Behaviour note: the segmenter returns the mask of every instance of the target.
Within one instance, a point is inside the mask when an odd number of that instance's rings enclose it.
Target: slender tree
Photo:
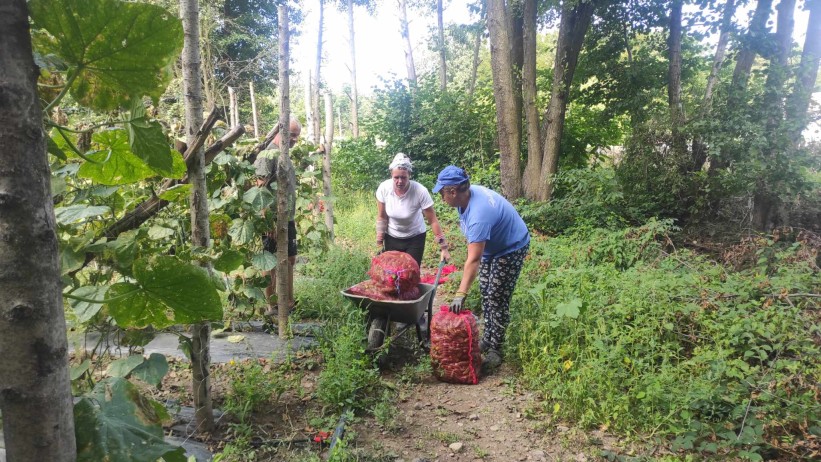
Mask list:
[[[180,0],[180,12],[184,33],[184,45],[182,54],[183,86],[186,120],[186,138],[189,145],[193,146],[197,137],[197,133],[202,123],[202,101],[201,64],[199,42],[199,4],[197,0]],[[214,426],[210,380],[210,322],[204,322],[192,325],[192,339],[191,356],[196,427],[201,432],[211,431]],[[192,187],[190,199],[190,210],[193,247],[208,247],[210,238],[210,230],[205,173],[204,152],[200,146],[192,155],[192,162],[188,164],[188,177]]]
[[[523,101],[526,125],[527,143],[527,160],[523,180],[524,193],[526,197],[537,197],[542,181],[540,177],[542,148],[541,144],[540,123],[537,102],[536,71],[537,15],[536,0],[524,0],[523,11],[523,54],[522,85]]]
[[[332,96],[329,92],[325,92],[324,96],[325,112],[325,136],[322,173],[323,177],[323,194],[325,198],[325,223],[329,233],[329,237],[332,243],[334,240],[334,217],[331,184],[331,158],[333,147],[334,130],[333,121],[333,107]]]
[[[733,19],[736,9],[736,5],[735,0],[727,0],[723,10],[719,36],[714,55],[711,71],[706,83],[704,96],[702,102],[702,112],[706,115],[712,103],[713,91],[719,78],[719,73],[724,63],[727,47],[733,32]]]
[[[36,89],[38,70],[33,60],[26,0],[12,0],[0,3],[0,96],[3,102],[0,114],[0,245],[0,381],[0,402],[7,459],[14,462],[75,461],[77,452],[74,433],[73,408],[69,376],[66,330],[61,292],[60,271],[49,171],[40,105]]]
[[[765,132],[768,145],[764,152],[764,162],[777,165],[776,159],[784,155],[782,151],[790,145],[788,135],[782,130],[784,119],[784,105],[786,93],[786,83],[789,76],[789,59],[792,49],[792,36],[794,25],[795,0],[781,0],[777,7],[777,26],[774,38],[775,48],[768,67],[763,102],[765,117]],[[759,176],[753,198],[752,224],[755,228],[764,231],[768,231],[778,224],[776,216],[781,201],[773,187],[773,175],[768,175],[768,168]]]
[[[353,0],[347,0],[348,27],[349,35],[350,58],[351,92],[351,114],[352,134],[353,138],[359,138],[358,97],[356,70],[356,56],[355,37]]]
[[[794,145],[798,144],[802,132],[807,124],[807,114],[813,90],[818,77],[819,65],[821,61],[821,0],[807,0],[804,7],[809,11],[809,15],[804,44],[800,62],[796,72],[796,78],[793,90],[787,102],[787,127],[791,133],[790,137]]]
[[[592,1],[581,2],[565,2],[562,7],[558,40],[556,47],[556,53],[550,99],[545,114],[546,133],[543,148],[542,161],[539,178],[547,179],[539,190],[539,194],[529,199],[546,200],[551,199],[553,188],[551,178],[557,172],[561,143],[565,120],[566,110],[569,103],[570,89],[584,38],[591,22],[596,2]]]
[[[437,27],[437,40],[439,60],[439,80],[440,90],[444,92],[447,88],[447,72],[446,49],[444,32],[443,9],[443,0],[437,0],[436,3]]]
[[[317,35],[317,45],[314,71],[311,88],[311,112],[313,115],[312,121],[313,127],[313,142],[316,146],[319,144],[321,132],[320,102],[321,74],[323,52],[324,12],[324,0],[319,0],[319,15]]]
[[[506,198],[513,199],[521,197],[522,193],[520,166],[520,125],[516,108],[516,91],[514,87],[513,64],[509,31],[510,21],[505,0],[489,0],[488,17],[488,27],[490,35],[491,53],[491,68],[493,77],[494,97],[496,105],[497,127],[500,156],[501,191]]]
[[[685,121],[685,117],[681,94],[681,74],[682,58],[681,54],[682,26],[682,0],[673,0],[670,5],[670,9],[668,21],[668,83],[667,87],[668,93],[668,104],[670,112],[670,118],[672,137],[672,148],[679,159],[683,158],[686,150],[686,143],[682,129]]]
[[[407,0],[399,0],[400,33],[403,39],[406,68],[408,75],[408,79],[411,89],[415,89],[417,85],[417,78],[413,54],[413,49],[410,37],[409,26],[407,16]]]
[[[277,262],[277,280],[278,330],[279,337],[284,339],[287,335],[287,319],[289,311],[289,302],[293,299],[288,282],[289,275],[288,242],[288,228],[289,216],[288,195],[295,192],[290,190],[290,176],[293,168],[289,155],[290,123],[289,44],[289,22],[288,9],[286,5],[278,5],[279,27],[279,72],[280,94],[280,132],[288,134],[279,138],[286,141],[279,143],[280,152],[277,171],[277,215],[276,228],[277,250],[276,256]]]

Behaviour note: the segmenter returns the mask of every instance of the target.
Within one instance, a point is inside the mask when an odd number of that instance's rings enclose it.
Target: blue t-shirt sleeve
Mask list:
[[[490,238],[491,227],[489,223],[481,222],[476,222],[468,224],[467,231],[466,235],[468,243],[472,243],[488,241]]]

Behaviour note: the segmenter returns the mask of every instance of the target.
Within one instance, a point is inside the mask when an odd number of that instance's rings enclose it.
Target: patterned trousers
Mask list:
[[[485,321],[483,341],[488,347],[501,351],[510,317],[509,306],[524,260],[529,250],[529,244],[523,248],[501,257],[488,259],[481,262],[479,270],[479,282],[482,299],[482,310]]]

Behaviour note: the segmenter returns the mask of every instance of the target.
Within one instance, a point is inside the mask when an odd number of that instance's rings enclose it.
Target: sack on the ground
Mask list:
[[[476,319],[470,310],[464,310],[459,313],[453,313],[449,311],[449,307],[445,305],[440,308],[439,312],[434,313],[430,328],[431,339],[430,350],[434,374],[439,380],[451,383],[478,384],[479,373],[481,366],[481,357],[479,345],[479,334]]]
[[[420,270],[418,265],[412,256],[404,252],[396,251],[386,251],[373,258],[370,269],[368,273],[372,280],[384,287],[386,289],[393,289],[395,298],[409,300],[403,296],[404,293],[413,289],[417,289],[420,282]]]

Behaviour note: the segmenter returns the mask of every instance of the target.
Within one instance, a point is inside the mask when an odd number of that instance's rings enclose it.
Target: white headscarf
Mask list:
[[[402,152],[396,154],[389,166],[389,170],[392,170],[398,168],[412,172],[412,164],[410,158]]]

